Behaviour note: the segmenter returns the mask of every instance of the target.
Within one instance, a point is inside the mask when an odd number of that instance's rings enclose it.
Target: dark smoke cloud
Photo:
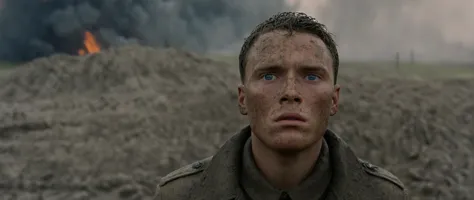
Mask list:
[[[328,25],[329,29],[335,34],[341,51],[341,59],[352,60],[381,60],[394,59],[396,52],[400,52],[401,58],[406,60],[410,59],[410,51],[414,52],[415,58],[425,61],[443,61],[474,62],[474,13],[474,0],[468,0],[361,0],[302,0],[305,6],[300,9],[311,13]]]
[[[97,38],[102,46],[108,47],[134,43],[165,47],[174,47],[203,52],[209,50],[222,48],[234,41],[241,41],[247,32],[260,21],[277,12],[290,9],[284,0],[143,0],[0,0],[0,60],[24,61],[57,53],[77,54],[77,50],[83,47],[83,35],[86,30],[92,32]]]

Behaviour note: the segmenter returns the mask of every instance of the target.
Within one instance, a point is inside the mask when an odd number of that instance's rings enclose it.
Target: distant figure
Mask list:
[[[347,144],[327,127],[329,118],[338,112],[340,87],[337,83],[339,60],[335,43],[323,24],[319,23],[313,18],[302,13],[284,12],[276,15],[258,25],[244,42],[239,57],[239,66],[242,84],[238,87],[238,101],[241,114],[248,116],[249,124],[225,143],[215,155],[177,170],[162,178],[155,197],[156,200],[311,200],[399,200],[408,199],[407,191],[401,181],[389,172],[358,158]]]

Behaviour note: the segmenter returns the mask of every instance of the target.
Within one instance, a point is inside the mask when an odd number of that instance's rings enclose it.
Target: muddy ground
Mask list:
[[[238,114],[236,103],[237,68],[225,62],[219,62],[187,52],[130,46],[81,57],[61,55],[36,60],[16,69],[8,76],[2,77],[0,93],[0,199],[22,199],[75,200],[150,199],[153,194],[158,178],[179,167],[210,155],[228,138],[246,123]],[[331,128],[348,141],[362,158],[387,168],[402,179],[410,190],[414,199],[425,200],[432,199],[459,200],[473,198],[474,189],[474,80],[442,80],[422,81],[392,78],[382,80],[366,79],[348,74],[341,77],[340,81],[343,86],[341,112],[331,121]]]

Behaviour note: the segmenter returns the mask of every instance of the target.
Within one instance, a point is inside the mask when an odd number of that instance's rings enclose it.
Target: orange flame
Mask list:
[[[85,49],[80,49],[78,50],[78,54],[81,55],[90,54],[100,52],[101,48],[93,34],[87,31],[84,34],[84,42],[83,42]]]

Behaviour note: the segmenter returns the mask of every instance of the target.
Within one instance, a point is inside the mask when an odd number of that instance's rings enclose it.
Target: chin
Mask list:
[[[291,152],[297,152],[302,151],[310,147],[312,143],[311,143],[309,138],[306,138],[304,134],[298,131],[284,131],[286,132],[281,132],[275,135],[272,135],[271,140],[268,145],[273,149],[277,151],[290,153]]]

